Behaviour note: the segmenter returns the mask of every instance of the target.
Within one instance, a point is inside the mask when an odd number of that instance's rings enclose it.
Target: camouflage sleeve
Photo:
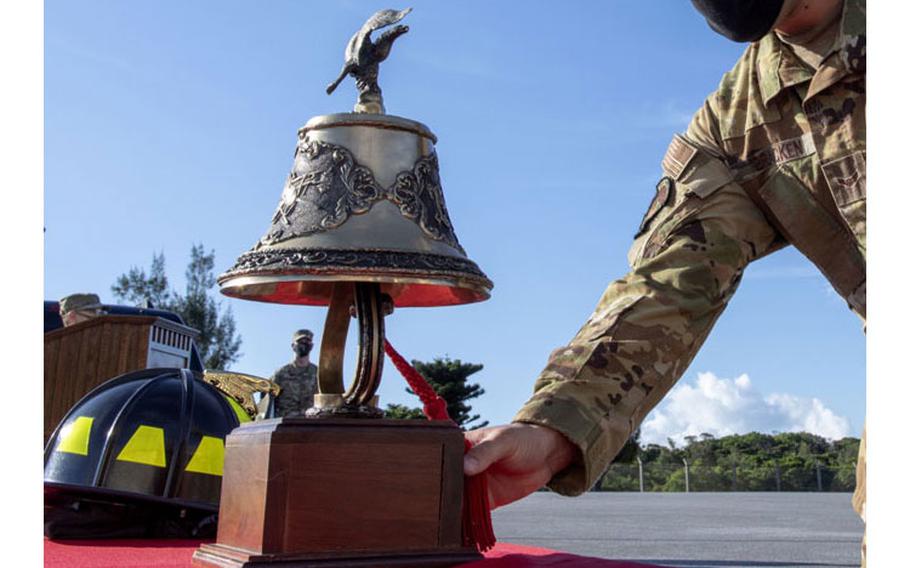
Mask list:
[[[736,289],[745,266],[770,246],[775,232],[719,159],[690,140],[691,128],[686,137],[676,136],[663,162],[664,176],[657,185],[657,193],[628,254],[632,271],[610,284],[590,317],[567,346],[555,350],[535,384],[535,393],[517,414],[514,421],[539,424],[558,430],[580,448],[581,459],[552,478],[549,487],[562,494],[577,495],[591,487],[622,447],[630,434],[682,375]]]

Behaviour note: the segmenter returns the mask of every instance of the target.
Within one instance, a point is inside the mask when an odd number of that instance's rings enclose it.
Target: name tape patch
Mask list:
[[[794,160],[814,154],[816,150],[811,134],[806,134],[802,136],[781,141],[750,153],[747,159],[734,165],[734,169],[745,169],[749,171],[759,171]]]
[[[662,161],[662,167],[668,175],[677,180],[697,152],[696,148],[687,142],[679,135],[674,135],[672,140]]]

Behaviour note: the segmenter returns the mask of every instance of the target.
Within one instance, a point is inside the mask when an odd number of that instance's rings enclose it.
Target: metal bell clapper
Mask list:
[[[386,114],[378,81],[378,64],[387,57],[393,41],[409,30],[397,24],[373,42],[371,32],[398,22],[411,10],[380,10],[349,41],[341,76],[327,88],[329,94],[349,74],[355,79],[360,94],[354,112],[316,116],[300,128],[294,162],[269,227],[264,236],[227,271],[218,278],[222,293],[232,297],[269,302],[329,307],[320,351],[318,381],[319,392],[307,416],[382,416],[375,399],[382,371],[385,317],[396,307],[425,307],[464,304],[488,299],[493,285],[459,244],[447,211],[440,181],[435,135],[421,122]],[[351,315],[357,318],[359,329],[359,356],[353,384],[345,391],[342,373],[345,342]]]

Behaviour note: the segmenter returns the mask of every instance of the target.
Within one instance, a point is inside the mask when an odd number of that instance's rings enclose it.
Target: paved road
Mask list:
[[[665,566],[688,568],[748,567],[858,567],[863,524],[850,507],[850,495],[842,493],[592,493],[576,498],[568,498],[549,493],[536,493],[523,500],[493,512],[496,537],[506,542],[551,548],[580,555],[637,561]]]

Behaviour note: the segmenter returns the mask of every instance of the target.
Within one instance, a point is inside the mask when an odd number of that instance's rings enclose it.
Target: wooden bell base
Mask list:
[[[444,567],[481,559],[478,551],[462,546],[461,521],[464,441],[460,429],[448,422],[376,419],[286,418],[246,423],[227,436],[217,539],[216,543],[202,545],[193,555],[193,565],[224,567],[332,568],[341,566]]]

